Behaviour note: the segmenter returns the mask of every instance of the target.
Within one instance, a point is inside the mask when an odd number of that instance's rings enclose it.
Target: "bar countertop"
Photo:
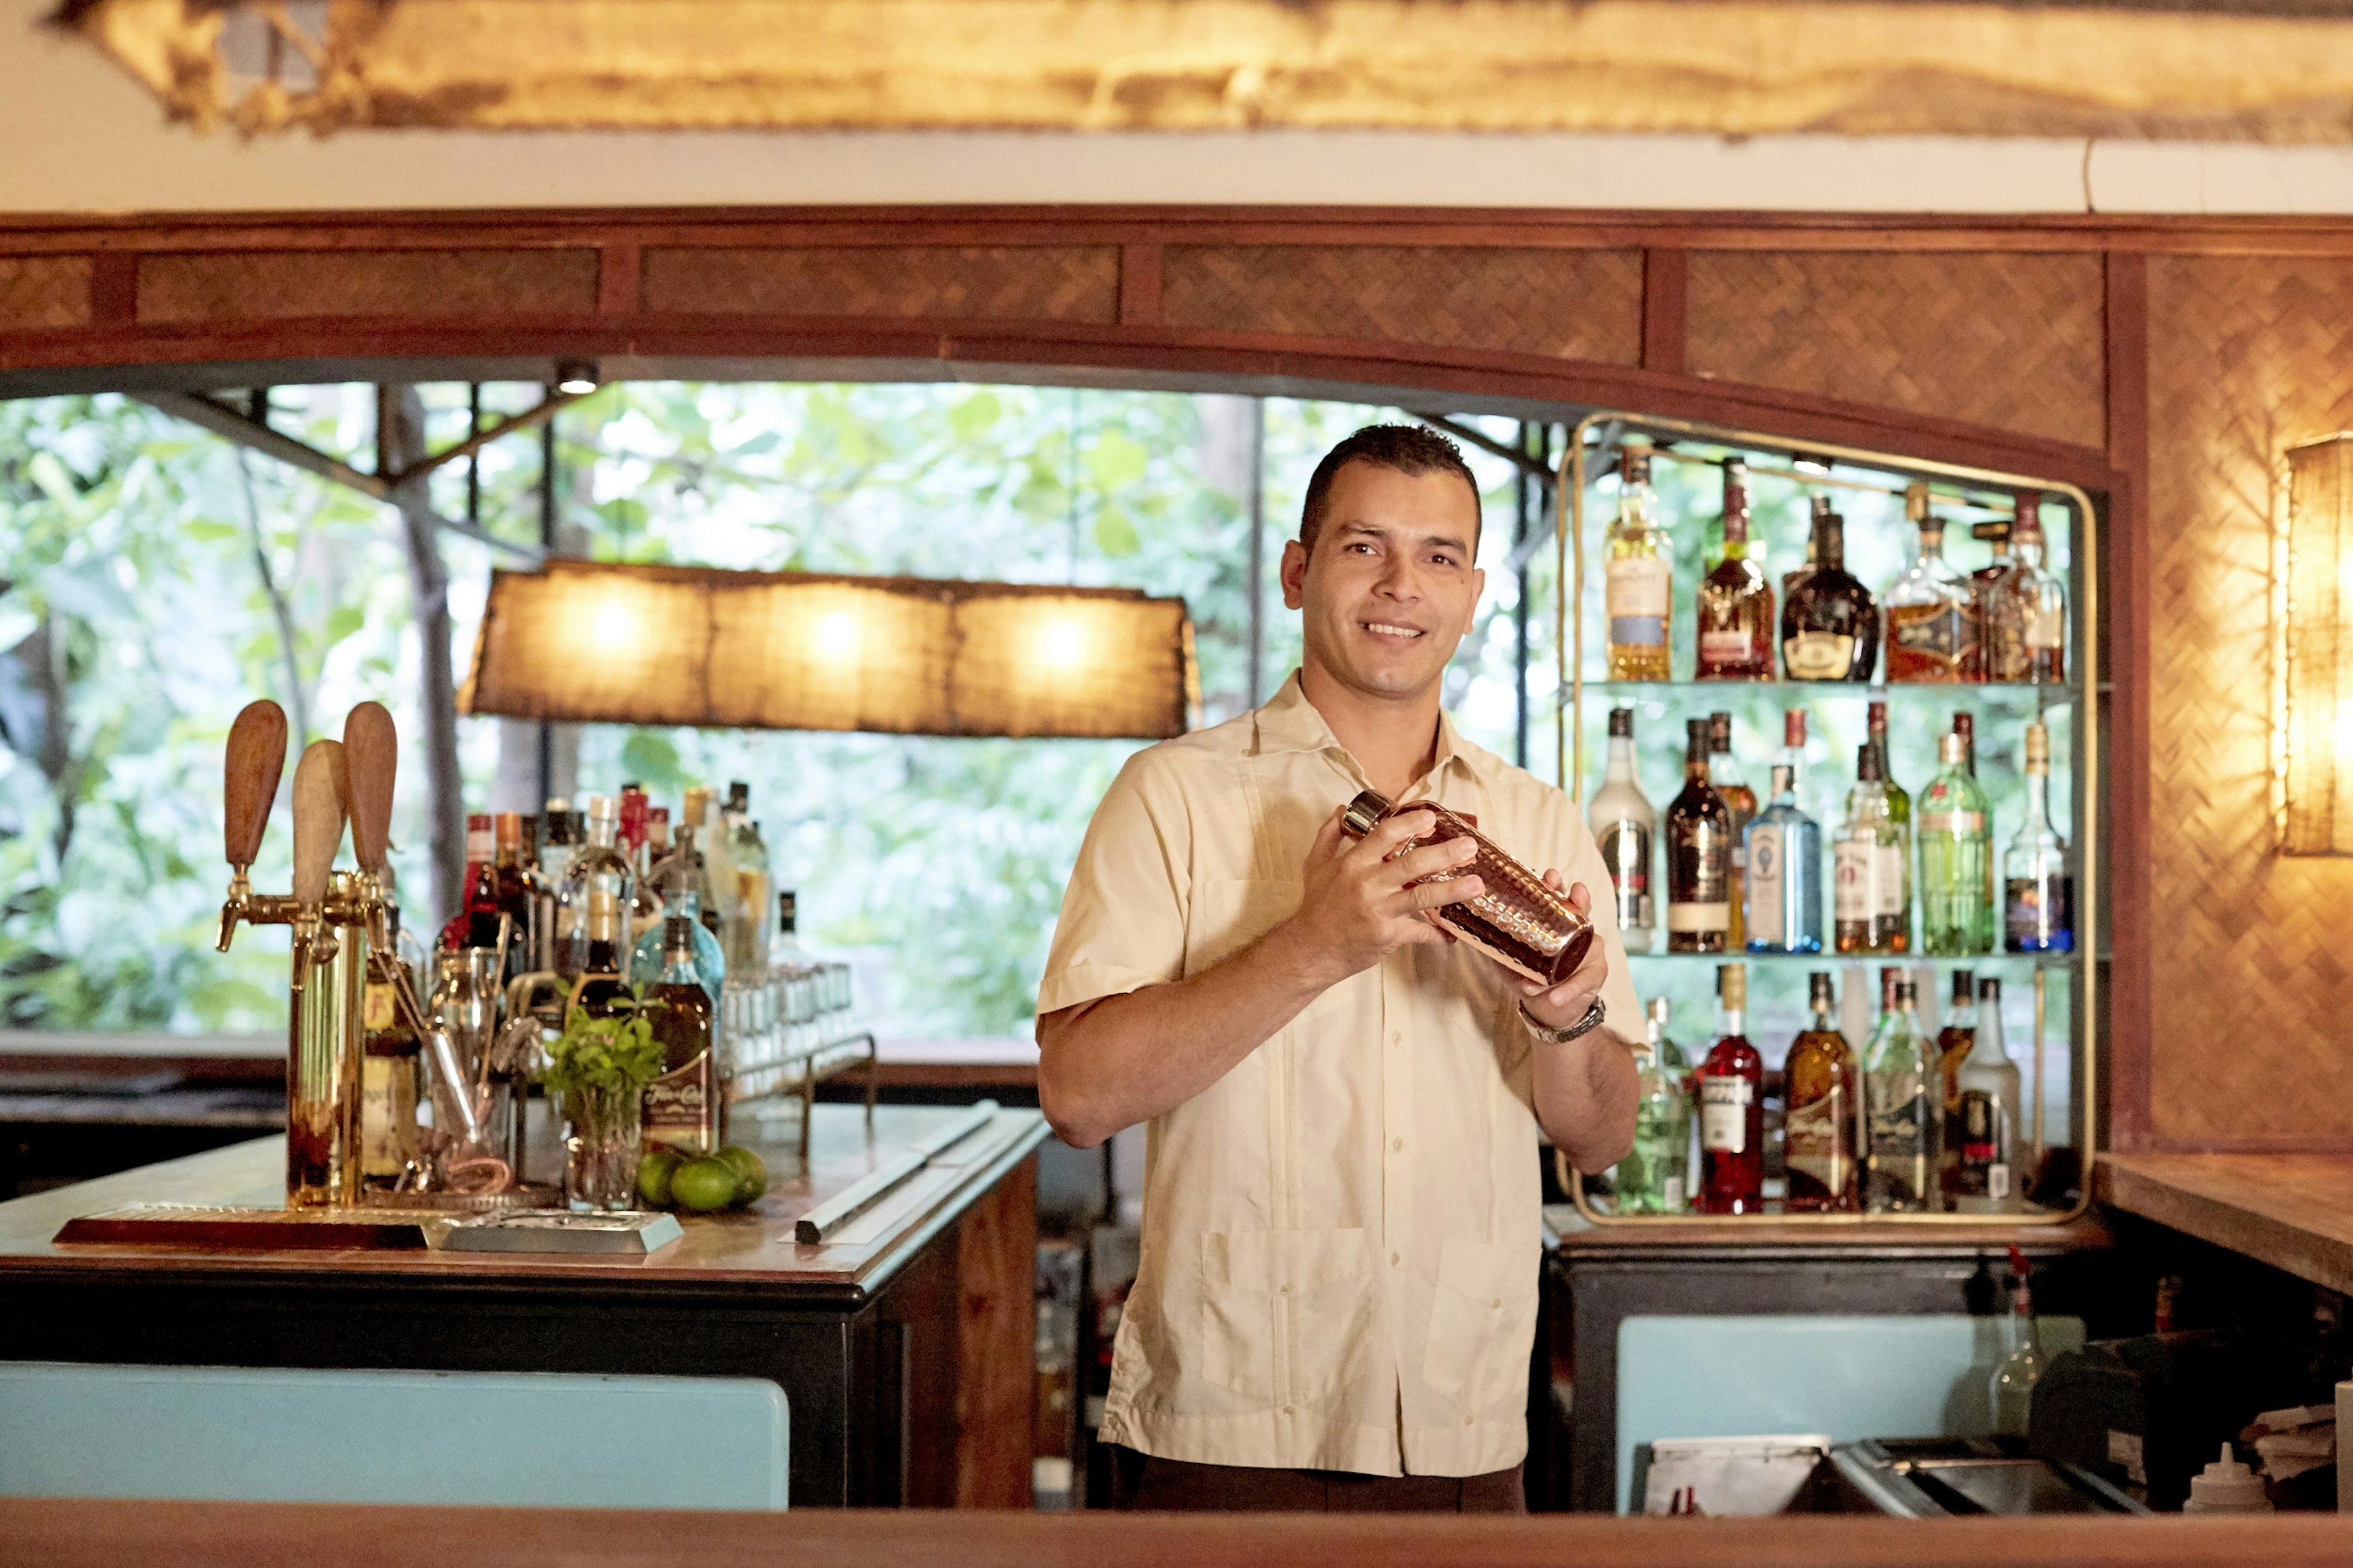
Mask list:
[[[1369,1568],[1441,1563],[1463,1568],[1577,1564],[1585,1568],[2190,1568],[2195,1565],[2353,1563],[2353,1538],[2333,1514],[2146,1519],[2084,1518],[1911,1520],[1850,1516],[1670,1520],[1567,1514],[1527,1518],[1377,1515],[1181,1515],[805,1510],[772,1514],[130,1501],[0,1500],[0,1558],[66,1567],[163,1561],[190,1568],[303,1568],[321,1563],[436,1568],[521,1568],[693,1563],[706,1568],[895,1568],[952,1561],[966,1568],[1239,1568],[1339,1561]]]
[[[1749,1259],[1838,1254],[1949,1253],[1955,1251],[2001,1251],[2013,1242],[2032,1255],[2110,1246],[2113,1237],[2089,1215],[2063,1224],[2030,1223],[2000,1217],[1926,1224],[1858,1216],[1835,1222],[1784,1221],[1770,1215],[1737,1220],[1666,1218],[1619,1224],[1597,1224],[1568,1205],[1550,1205],[1544,1211],[1547,1247],[1566,1257],[1605,1258],[1665,1253],[1689,1257],[1714,1256]]]
[[[2104,1154],[2097,1166],[2097,1194],[2109,1205],[2232,1250],[2339,1292],[2353,1290],[2353,1156],[2280,1153]]]
[[[734,1135],[765,1159],[772,1177],[768,1193],[744,1212],[681,1217],[685,1237],[645,1258],[366,1250],[237,1251],[158,1246],[59,1245],[52,1238],[70,1218],[136,1203],[275,1207],[283,1202],[284,1140],[271,1136],[0,1204],[0,1279],[40,1275],[169,1274],[397,1277],[404,1283],[500,1279],[542,1286],[570,1280],[729,1290],[785,1288],[824,1296],[870,1297],[933,1236],[1035,1149],[1048,1135],[1043,1118],[1034,1110],[1009,1109],[942,1154],[822,1245],[801,1245],[794,1239],[794,1220],[909,1149],[915,1140],[965,1113],[963,1107],[878,1107],[870,1138],[860,1107],[819,1105],[807,1167],[797,1153],[797,1125],[788,1122],[769,1137],[741,1117]]]

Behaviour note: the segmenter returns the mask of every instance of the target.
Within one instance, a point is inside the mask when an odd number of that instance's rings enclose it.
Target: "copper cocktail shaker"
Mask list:
[[[1595,935],[1590,921],[1528,869],[1478,832],[1468,819],[1433,802],[1419,801],[1398,806],[1375,791],[1357,794],[1344,814],[1343,829],[1360,839],[1384,818],[1401,812],[1428,811],[1437,822],[1426,836],[1408,840],[1397,852],[1467,837],[1478,846],[1472,859],[1419,879],[1418,883],[1452,880],[1475,874],[1484,885],[1479,897],[1424,911],[1434,923],[1525,978],[1547,985],[1559,984],[1578,968]]]

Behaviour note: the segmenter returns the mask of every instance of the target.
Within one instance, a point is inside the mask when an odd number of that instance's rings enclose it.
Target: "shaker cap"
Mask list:
[[[1392,810],[1392,803],[1384,795],[1370,790],[1359,793],[1349,804],[1343,814],[1342,829],[1354,837],[1362,838]]]

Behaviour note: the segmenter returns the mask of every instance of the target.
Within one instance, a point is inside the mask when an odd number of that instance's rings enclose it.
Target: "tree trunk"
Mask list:
[[[427,932],[438,930],[461,902],[465,865],[464,800],[458,752],[448,574],[438,547],[438,525],[430,510],[426,479],[396,488],[389,499],[401,516],[420,652],[420,716],[423,722],[431,878],[429,922],[417,927]],[[423,403],[412,385],[378,385],[378,472],[391,474],[409,466],[425,455]]]

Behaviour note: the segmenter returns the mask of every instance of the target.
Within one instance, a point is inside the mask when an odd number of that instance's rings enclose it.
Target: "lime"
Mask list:
[[[765,1194],[768,1184],[768,1174],[764,1163],[754,1152],[740,1145],[730,1145],[719,1150],[717,1157],[726,1162],[738,1173],[739,1184],[735,1202],[738,1205],[750,1204]]]
[[[670,1198],[677,1207],[698,1213],[712,1213],[728,1207],[734,1200],[740,1180],[735,1166],[717,1156],[698,1156],[678,1166],[670,1180]]]
[[[642,1159],[638,1172],[638,1187],[639,1196],[651,1208],[666,1207],[671,1201],[672,1178],[681,1163],[681,1157],[670,1149],[659,1149]]]

